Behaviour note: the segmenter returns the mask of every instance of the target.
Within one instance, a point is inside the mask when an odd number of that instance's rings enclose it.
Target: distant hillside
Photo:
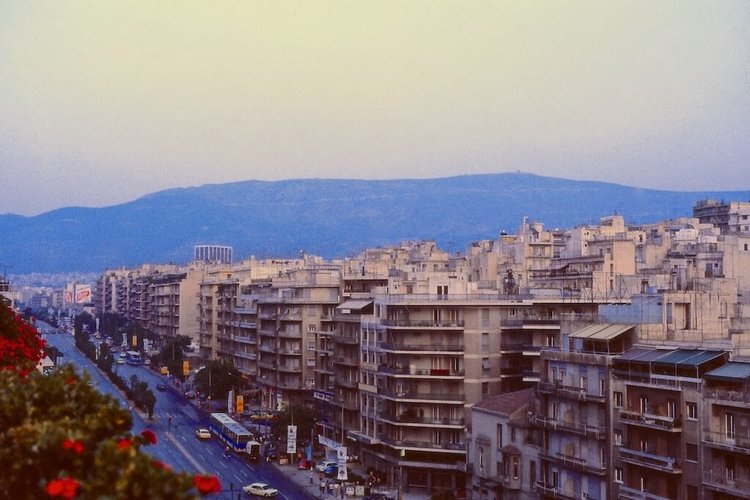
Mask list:
[[[120,266],[134,266],[148,262],[189,262],[194,244],[216,243],[234,246],[236,261],[248,257],[289,257],[303,249],[308,253],[328,257],[353,255],[366,248],[391,244],[410,239],[432,239],[449,251],[463,250],[468,242],[496,237],[502,229],[514,234],[524,216],[543,223],[546,228],[569,227],[586,223],[597,223],[600,217],[619,212],[628,222],[643,223],[691,215],[694,203],[700,199],[748,200],[750,192],[679,192],[647,190],[606,183],[576,181],[518,173],[473,175],[434,179],[373,181],[357,180],[292,180],[272,182],[250,181],[166,190],[124,204],[101,208],[63,208],[32,217],[0,215],[0,265],[16,273],[41,272],[97,271]]]

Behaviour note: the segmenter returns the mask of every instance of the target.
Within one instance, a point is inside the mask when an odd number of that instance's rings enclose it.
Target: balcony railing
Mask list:
[[[390,438],[385,438],[381,436],[381,441],[391,446],[399,448],[422,449],[425,451],[434,452],[442,452],[454,454],[458,453],[459,454],[465,455],[466,446],[464,442],[457,442],[449,443],[424,441],[406,440],[398,440]]]
[[[462,403],[465,399],[465,395],[461,393],[457,394],[451,394],[440,391],[425,393],[419,393],[415,391],[407,390],[398,392],[383,388],[379,388],[378,393],[384,396],[401,400],[420,400],[437,401],[458,402]]]
[[[599,440],[604,439],[609,435],[606,427],[591,426],[584,423],[572,421],[563,421],[549,418],[537,415],[532,415],[530,421],[534,424],[546,429],[563,431],[593,438]]]
[[[599,403],[604,403],[606,400],[606,396],[600,394],[588,393],[585,389],[580,387],[563,385],[559,382],[541,381],[538,384],[537,388],[540,393],[553,394],[558,397],[580,401],[591,401]]]
[[[637,489],[626,486],[624,484],[620,484],[618,498],[622,500],[674,500],[667,497],[665,497]]]
[[[465,424],[464,418],[432,418],[416,415],[406,412],[398,415],[388,412],[379,412],[378,417],[382,420],[396,424],[414,424],[425,425],[448,426],[458,426],[463,427]]]
[[[639,411],[634,410],[620,409],[620,419],[623,423],[636,425],[653,429],[662,430],[667,430],[673,432],[679,432],[681,429],[681,419],[678,417],[671,417],[647,413],[643,413]]]
[[[679,462],[673,457],[662,456],[623,447],[620,447],[620,457],[623,461],[634,464],[665,472],[677,474],[682,472]]]
[[[584,472],[601,476],[606,475],[607,471],[607,467],[605,463],[590,463],[585,459],[576,456],[559,453],[540,452],[539,456],[544,459],[552,462],[562,467],[580,472]]]
[[[545,498],[550,498],[570,500],[579,500],[580,497],[574,492],[568,492],[559,487],[552,484],[549,484],[544,481],[537,481],[536,486],[536,492]]]
[[[418,344],[412,343],[408,344],[398,343],[390,343],[380,342],[378,345],[381,350],[388,351],[399,351],[416,352],[420,351],[427,352],[450,352],[463,353],[464,349],[464,346],[460,344]]]
[[[739,478],[729,476],[725,473],[723,474],[712,471],[704,471],[703,478],[703,484],[709,488],[717,491],[730,494],[739,497],[746,497],[750,491],[750,478],[738,479]]]
[[[464,371],[462,370],[438,369],[420,368],[412,368],[408,366],[399,366],[401,367],[380,364],[377,369],[382,373],[401,375],[428,376],[443,377],[464,377]]]
[[[737,434],[736,433],[732,436],[727,436],[726,432],[703,430],[704,441],[710,446],[744,454],[750,454],[750,437]]]
[[[381,324],[388,327],[429,328],[464,328],[464,320],[447,320],[441,321],[429,320],[389,319],[381,319]]]

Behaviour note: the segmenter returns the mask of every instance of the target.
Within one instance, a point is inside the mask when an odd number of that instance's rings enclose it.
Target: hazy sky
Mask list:
[[[726,190],[750,188],[750,1],[735,1],[437,1],[203,1],[62,1],[4,0],[0,5],[0,211],[32,215],[63,206],[102,206],[125,202],[160,189],[253,179],[324,178],[388,179],[515,171],[673,190]]]

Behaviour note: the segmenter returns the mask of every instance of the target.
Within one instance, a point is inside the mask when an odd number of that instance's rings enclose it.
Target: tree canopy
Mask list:
[[[70,364],[56,368],[50,375],[44,375],[34,368],[41,355],[43,344],[37,331],[4,306],[0,306],[0,388],[0,461],[2,480],[0,484],[0,498],[29,499],[52,498],[171,499],[193,498],[221,490],[220,484],[215,477],[173,472],[170,467],[156,460],[141,448],[157,443],[157,435],[149,429],[133,436],[131,415],[112,396],[101,394],[90,386],[88,374],[79,375]]]

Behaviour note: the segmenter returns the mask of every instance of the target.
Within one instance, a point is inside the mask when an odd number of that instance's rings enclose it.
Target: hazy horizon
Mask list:
[[[485,2],[399,1],[325,2],[130,2],[115,4],[8,0],[0,17],[0,156],[4,190],[0,212],[31,216],[67,206],[101,207],[119,204],[165,189],[251,180],[440,178],[459,175],[516,172],[669,191],[731,191],[749,188],[750,124],[750,4],[740,1],[631,1],[558,3],[526,1]]]

